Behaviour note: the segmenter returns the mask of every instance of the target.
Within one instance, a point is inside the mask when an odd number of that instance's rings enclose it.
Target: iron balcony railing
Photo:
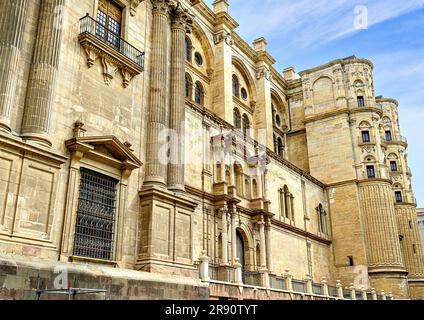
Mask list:
[[[129,59],[143,69],[144,69],[144,52],[140,51],[123,39],[117,34],[110,30],[88,15],[80,19],[80,30],[81,34],[89,34],[94,36],[102,41],[110,47],[118,52],[122,55]]]

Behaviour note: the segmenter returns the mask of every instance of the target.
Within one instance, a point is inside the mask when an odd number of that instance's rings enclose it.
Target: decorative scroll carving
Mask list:
[[[217,45],[224,41],[227,45],[231,46],[234,44],[234,40],[232,38],[231,34],[227,32],[223,31],[220,31],[222,32],[216,34],[214,37],[214,41],[215,45]]]

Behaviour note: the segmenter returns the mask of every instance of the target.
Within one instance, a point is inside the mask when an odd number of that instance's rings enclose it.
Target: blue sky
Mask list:
[[[257,38],[264,36],[268,43],[268,50],[277,61],[275,68],[280,71],[289,66],[294,66],[297,72],[337,59],[353,55],[372,60],[375,66],[374,73],[376,94],[396,99],[401,103],[399,108],[402,134],[408,138],[409,144],[408,152],[409,164],[413,173],[413,185],[419,208],[424,206],[424,151],[422,147],[424,138],[424,0],[295,0],[261,0],[258,6],[258,0],[229,0],[231,16],[241,25],[235,30],[250,44]],[[365,6],[368,11],[368,29],[358,30],[354,28],[355,13],[354,8],[359,5]],[[206,1],[210,6],[213,0]]]

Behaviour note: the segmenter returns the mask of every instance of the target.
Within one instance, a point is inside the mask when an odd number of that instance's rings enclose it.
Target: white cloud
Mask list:
[[[363,5],[367,7],[369,15],[369,27],[397,17],[417,9],[424,7],[424,0],[346,0],[336,0],[332,1],[324,0],[262,0],[258,6],[258,0],[230,0],[230,13],[235,16],[240,24],[240,33],[250,40],[262,36],[280,39],[292,43],[288,46],[303,49],[319,44],[327,43],[358,31],[354,27],[355,14],[354,10],[356,6]]]

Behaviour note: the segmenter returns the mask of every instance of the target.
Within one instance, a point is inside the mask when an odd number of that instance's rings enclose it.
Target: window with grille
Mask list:
[[[99,0],[98,10],[97,14],[97,18],[98,22],[96,31],[97,35],[103,38],[115,47],[120,48],[120,42],[122,19],[122,9],[117,4],[112,1],[106,0]]]
[[[104,260],[112,260],[113,256],[115,222],[116,212],[116,201],[118,180],[81,167],[81,179],[76,220],[75,235],[73,253],[76,256],[86,257]]]

